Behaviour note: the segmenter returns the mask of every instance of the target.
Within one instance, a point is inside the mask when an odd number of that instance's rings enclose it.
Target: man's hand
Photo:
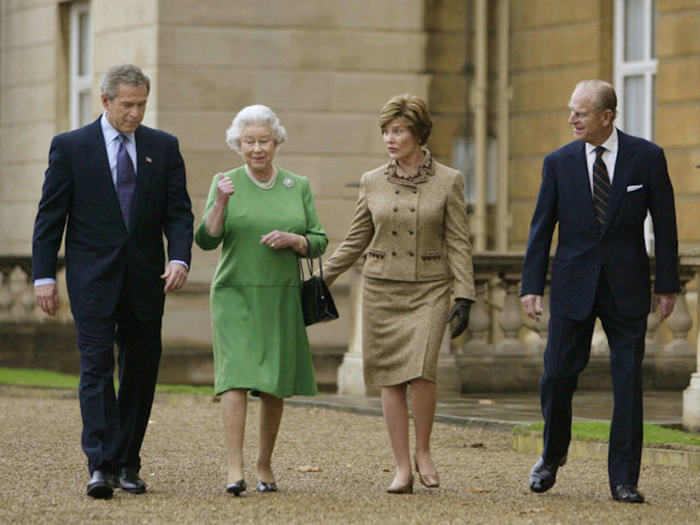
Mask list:
[[[536,321],[539,321],[539,316],[543,313],[542,302],[542,295],[527,294],[521,298],[521,302],[524,308],[526,315]]]
[[[166,281],[164,289],[165,293],[178,290],[184,286],[186,282],[188,272],[186,267],[182,264],[174,262],[170,262],[161,278]]]
[[[657,311],[658,307],[658,312],[660,323],[663,323],[665,319],[670,316],[674,308],[676,300],[676,294],[654,294],[653,302],[652,311]]]
[[[35,287],[35,297],[37,305],[46,313],[51,316],[55,316],[55,314],[59,305],[59,298],[56,284],[46,284]]]

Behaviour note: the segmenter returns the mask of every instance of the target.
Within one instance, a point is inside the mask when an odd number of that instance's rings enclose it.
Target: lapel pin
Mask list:
[[[152,159],[148,156],[147,157],[146,155],[145,160],[147,163],[152,163]]]
[[[283,185],[288,188],[292,188],[294,185],[294,181],[288,177],[286,177],[283,181]]]

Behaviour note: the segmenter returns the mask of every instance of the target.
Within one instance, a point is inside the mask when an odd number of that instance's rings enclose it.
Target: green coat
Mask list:
[[[216,199],[218,175],[214,176],[203,218],[195,234],[195,241],[203,250],[212,250],[221,245],[221,255],[211,286],[211,305],[215,378],[215,390],[217,395],[235,387],[268,393],[281,398],[297,395],[315,395],[317,391],[308,339],[301,309],[298,253],[290,248],[276,251],[260,243],[261,237],[273,230],[292,232],[308,236],[313,254],[325,250],[328,240],[319,220],[308,180],[279,168],[276,184],[269,190],[260,189],[248,177],[243,166],[225,174],[233,180],[235,191],[228,203],[221,233],[215,237],[208,232],[205,221]]]

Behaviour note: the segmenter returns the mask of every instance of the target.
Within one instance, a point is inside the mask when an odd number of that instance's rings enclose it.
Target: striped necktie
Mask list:
[[[600,146],[595,149],[596,157],[593,168],[593,192],[594,206],[596,211],[597,219],[601,227],[605,222],[607,215],[611,189],[611,186],[606,165],[602,158],[602,154],[606,151],[604,147]]]
[[[123,217],[128,230],[129,225],[136,184],[136,179],[135,172],[132,160],[126,148],[127,137],[121,133],[118,137],[119,142],[117,154],[117,171],[116,189]]]

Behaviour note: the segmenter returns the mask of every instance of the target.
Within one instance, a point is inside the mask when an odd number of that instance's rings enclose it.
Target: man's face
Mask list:
[[[101,97],[103,105],[107,112],[106,115],[109,122],[115,129],[121,133],[131,133],[136,130],[144,118],[148,94],[148,90],[146,86],[137,87],[123,83],[119,85],[117,95],[111,100],[103,93]]]
[[[602,112],[596,112],[593,108],[594,91],[590,89],[578,89],[573,92],[569,105],[570,113],[568,121],[573,128],[574,136],[575,140],[587,142],[596,146],[602,145],[612,133],[612,111],[608,109]]]

